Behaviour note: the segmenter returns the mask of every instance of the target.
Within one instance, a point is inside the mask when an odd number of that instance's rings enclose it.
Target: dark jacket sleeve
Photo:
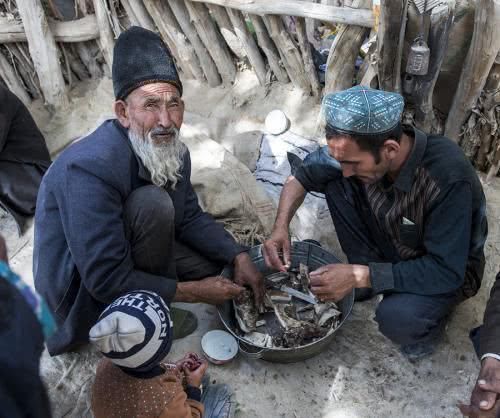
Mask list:
[[[294,177],[299,181],[306,191],[311,192],[317,192],[324,193],[327,184],[333,180],[337,180],[342,178],[342,174],[339,163],[329,155],[327,146],[325,146],[309,154],[304,160],[301,167],[296,170]]]
[[[488,301],[484,317],[484,321],[480,336],[480,356],[489,353],[500,355],[500,272],[496,275],[496,280],[492,288],[489,301]]]
[[[118,180],[110,181],[112,170],[108,163],[93,156],[92,161],[77,162],[69,165],[66,169],[64,192],[59,194],[59,206],[64,230],[69,248],[85,287],[92,296],[100,302],[108,304],[124,293],[139,289],[144,289],[156,292],[168,301],[172,300],[176,290],[176,280],[147,273],[134,268],[129,241],[126,239],[123,221],[123,195],[111,184],[119,184]],[[92,167],[91,171],[84,167]]]
[[[443,294],[455,291],[463,285],[468,257],[471,231],[472,196],[471,185],[467,182],[457,182],[441,192],[425,223],[423,241],[426,252],[424,256],[409,260],[395,263],[369,263],[372,288],[378,293],[385,291],[405,292],[423,295]]]
[[[215,221],[212,216],[202,210],[199,204],[197,196],[191,184],[191,164],[189,152],[187,153],[184,164],[184,175],[186,179],[186,189],[184,209],[184,215],[179,228],[178,239],[198,251],[203,255],[211,259],[225,263],[232,263],[236,255],[248,249],[245,246],[239,245],[229,233],[225,230],[223,226]]]

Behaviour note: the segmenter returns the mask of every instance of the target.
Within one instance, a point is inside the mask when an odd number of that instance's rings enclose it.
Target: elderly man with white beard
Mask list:
[[[107,305],[118,297],[131,291],[144,290],[155,292],[167,302],[201,302],[216,304],[238,296],[246,284],[254,290],[257,304],[261,302],[263,291],[263,279],[243,247],[209,215],[202,211],[190,181],[191,167],[189,152],[178,136],[183,119],[182,85],[169,50],[158,35],[139,27],[133,27],[121,34],[115,45],[112,74],[115,97],[114,109],[117,119],[106,121],[95,131],[63,152],[44,177],[39,193],[35,218],[34,273],[36,288],[46,299],[56,319],[58,330],[47,344],[50,355],[76,350],[87,343],[89,331]],[[183,315],[174,315],[174,331],[179,336],[193,331],[193,326],[182,326],[188,323],[195,326],[197,318],[183,310]],[[219,275],[226,264],[234,266],[234,281]]]

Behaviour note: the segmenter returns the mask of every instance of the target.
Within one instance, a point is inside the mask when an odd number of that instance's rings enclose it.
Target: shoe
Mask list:
[[[428,356],[434,352],[436,348],[436,344],[431,342],[417,342],[419,343],[409,344],[401,347],[401,351],[410,362],[414,362]]]
[[[193,333],[197,329],[198,321],[195,315],[190,311],[174,307],[170,307],[170,313],[173,324],[173,336],[174,340],[183,338]]]

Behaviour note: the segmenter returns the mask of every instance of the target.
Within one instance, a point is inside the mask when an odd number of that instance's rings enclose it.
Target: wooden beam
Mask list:
[[[304,17],[298,17],[296,21],[296,30],[299,46],[301,51],[305,69],[305,72],[308,76],[311,87],[312,92],[315,97],[319,97],[321,93],[321,87],[313,60],[311,48],[310,44],[307,38],[306,29],[306,23]]]
[[[95,15],[89,15],[80,19],[69,21],[56,21],[48,18],[49,28],[57,42],[81,42],[99,38],[99,31]],[[22,22],[18,21],[13,21],[0,16],[0,43],[21,42],[26,42],[27,39]]]
[[[458,143],[461,127],[469,115],[472,108],[475,104],[485,84],[486,80],[500,48],[500,0],[478,0],[476,3],[473,34],[471,42],[458,85],[446,123],[445,130],[445,135]]]
[[[269,15],[287,15],[311,18],[333,23],[341,23],[349,25],[356,25],[372,28],[375,22],[373,14],[371,10],[360,10],[341,7],[337,7],[298,0],[283,0],[279,1],[259,0],[191,0],[193,1],[214,4],[221,6],[237,9],[241,11],[262,16]]]
[[[438,78],[443,60],[447,50],[448,40],[453,20],[453,7],[448,4],[444,4],[437,7],[432,10],[428,43],[431,52],[428,73],[422,76],[415,76],[415,82],[412,96],[413,96],[415,107],[415,121],[417,128],[427,132],[432,132],[432,128],[434,123],[433,97],[434,87]]]
[[[379,87],[381,90],[394,91],[397,86],[401,84],[397,79],[401,77],[400,68],[397,64],[399,42],[401,25],[406,16],[403,15],[405,9],[404,2],[399,0],[395,1],[386,0],[381,2],[380,9],[380,17],[377,37],[378,57],[378,71]]]
[[[285,28],[281,18],[274,15],[270,15],[263,18],[267,28],[278,49],[282,55],[282,61],[293,84],[309,94],[311,88],[308,80],[305,74],[301,54],[288,33]]]
[[[266,74],[267,72],[265,63],[255,42],[253,37],[248,30],[245,20],[240,11],[232,9],[227,9],[228,14],[235,31],[238,37],[243,45],[250,63],[259,81],[260,85],[264,86],[266,83]]]
[[[286,83],[290,81],[286,72],[281,62],[279,54],[274,43],[271,38],[261,17],[257,15],[249,14],[249,17],[254,27],[258,43],[266,56],[271,69],[275,75],[279,82]]]
[[[66,106],[68,103],[68,98],[66,94],[66,88],[59,60],[57,45],[50,29],[41,3],[36,0],[18,0],[17,3],[18,10],[21,17],[28,41],[29,51],[38,76],[45,101],[49,104],[57,108]]]
[[[144,5],[141,0],[128,0],[131,7],[135,16],[139,23],[139,25],[151,31],[155,31],[155,25],[152,19]]]
[[[185,3],[192,21],[203,43],[212,57],[224,83],[229,86],[234,82],[236,75],[236,68],[226,43],[216,28],[214,22],[210,16],[208,10],[204,4],[194,3],[188,0]]]
[[[173,13],[180,27],[185,35],[189,40],[194,49],[199,60],[200,65],[210,86],[213,87],[217,86],[221,84],[221,79],[216,66],[212,58],[206,49],[190,20],[189,14],[183,1],[181,0],[169,0],[168,5]]]
[[[93,0],[94,9],[100,35],[98,42],[100,46],[103,53],[104,58],[110,70],[112,69],[114,41],[114,35],[110,23],[108,19],[108,15],[109,11],[105,3],[102,2],[105,0]]]
[[[27,93],[25,88],[20,81],[20,76],[16,72],[10,61],[6,58],[0,49],[0,76],[4,81],[9,89],[26,105],[31,104],[31,99]]]
[[[204,81],[205,79],[197,57],[191,44],[190,45],[178,24],[168,4],[159,0],[143,0],[144,4],[160,33],[174,55],[177,63],[183,71],[184,75],[188,78],[194,78],[200,81]]]
[[[243,47],[240,40],[234,31],[234,28],[230,20],[226,9],[220,6],[215,5],[207,4],[207,6],[212,16],[215,20],[219,28],[220,33],[224,38],[227,44],[233,53],[240,59],[246,58],[246,52]]]

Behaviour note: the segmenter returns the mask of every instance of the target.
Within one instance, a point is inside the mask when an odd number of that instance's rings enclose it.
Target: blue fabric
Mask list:
[[[132,192],[138,188],[151,184],[150,175],[133,153],[126,131],[116,120],[108,120],[90,135],[66,149],[53,164],[42,181],[38,195],[34,239],[33,269],[36,288],[45,299],[54,315],[59,328],[47,344],[49,352],[53,355],[72,350],[88,342],[88,333],[105,307],[127,292],[143,289],[157,293],[169,304],[176,292],[176,277],[166,277],[139,270],[134,264],[130,244],[126,237],[123,215],[125,203]],[[175,238],[210,259],[223,264],[232,263],[235,256],[247,249],[236,243],[229,233],[208,214],[201,210],[190,180],[191,166],[189,152],[185,151],[181,178],[174,191],[167,183],[166,189],[171,198],[175,211]]]
[[[395,343],[402,346],[413,345],[419,343],[435,344],[444,330],[444,324],[448,316],[459,300],[456,292],[444,295],[426,296],[402,293],[385,295],[377,308],[375,319],[379,326],[379,329],[384,335]]]
[[[52,315],[46,303],[42,297],[25,283],[18,275],[13,272],[5,262],[0,261],[0,276],[14,286],[20,293],[31,308],[40,323],[45,339],[47,339],[56,331],[56,325]]]
[[[396,93],[383,91],[361,86],[356,86],[343,91],[328,94],[323,98],[322,108],[326,121],[327,126],[348,133],[364,135],[371,134],[380,134],[391,130],[400,122],[404,106],[404,101],[402,96]]]

